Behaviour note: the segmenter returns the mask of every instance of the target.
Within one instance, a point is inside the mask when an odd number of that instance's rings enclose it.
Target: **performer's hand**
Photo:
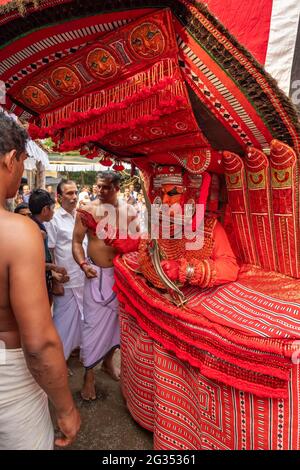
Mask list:
[[[55,445],[61,447],[65,447],[71,444],[75,439],[79,431],[81,424],[81,420],[80,415],[77,409],[74,405],[70,412],[66,414],[56,414],[57,422],[59,428],[62,434],[62,437],[55,439]]]
[[[161,265],[165,273],[168,277],[169,279],[173,281],[177,281],[179,278],[179,269],[180,265],[178,261],[172,260],[165,260],[163,261],[162,261]]]
[[[89,279],[98,277],[97,276],[97,271],[91,266],[92,265],[84,264],[82,268],[82,269],[85,274],[85,276]]]

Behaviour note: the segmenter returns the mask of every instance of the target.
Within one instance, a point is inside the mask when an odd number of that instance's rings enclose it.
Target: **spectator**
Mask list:
[[[30,189],[28,185],[23,185],[22,195],[23,201],[24,203],[28,204],[29,202],[29,200],[31,193]]]
[[[1,301],[0,324],[0,354],[5,360],[0,362],[0,450],[48,450],[53,449],[54,434],[48,406],[48,397],[52,403],[59,428],[64,436],[55,440],[57,445],[66,446],[73,441],[80,427],[80,418],[68,386],[66,367],[59,338],[52,322],[44,278],[43,248],[40,234],[35,224],[27,217],[21,217],[4,209],[3,204],[6,199],[14,196],[20,183],[26,157],[25,147],[28,134],[12,120],[0,113],[0,253],[0,295]]]
[[[90,196],[90,200],[93,201],[97,200],[98,198],[98,188],[97,184],[94,184],[92,187],[92,194]]]
[[[134,205],[136,204],[136,200],[130,193],[130,191],[128,187],[126,187],[124,191],[124,194],[123,198],[126,203],[130,205]]]
[[[22,203],[17,205],[14,211],[17,215],[18,214],[25,216],[30,216],[31,214],[28,204]]]
[[[42,189],[37,189],[32,192],[29,201],[29,207],[33,219],[40,229],[44,240],[44,244],[46,263],[46,280],[50,304],[52,304],[52,282],[53,278],[58,282],[64,283],[69,280],[65,268],[57,266],[53,263],[51,254],[48,245],[48,238],[46,229],[44,223],[46,222],[50,222],[54,214],[55,201],[53,200],[48,192]]]
[[[46,191],[49,193],[53,200],[54,199],[55,201],[55,191],[53,190],[53,186],[51,185],[47,185],[46,187]]]
[[[147,230],[146,211],[146,206],[145,202],[144,197],[142,194],[138,194],[137,197],[137,203],[135,204],[135,208],[137,212],[138,217],[140,222],[140,226],[141,232],[146,232]]]
[[[90,202],[90,197],[89,188],[86,186],[84,186],[79,194],[78,199],[79,205]]]
[[[137,194],[138,194],[134,189],[134,184],[130,184],[129,187],[129,192],[130,196],[134,198],[137,202]]]
[[[14,199],[14,202],[15,206],[16,206],[23,203],[23,195],[18,191]]]
[[[75,216],[77,201],[77,188],[75,182],[68,180],[62,180],[59,184],[57,188],[58,199],[61,205],[50,222],[46,224],[49,240],[49,247],[51,251],[53,261],[59,265],[65,267],[68,273],[70,280],[64,284],[64,290],[63,295],[58,296],[54,295],[53,315],[53,319],[63,344],[65,358],[68,359],[72,351],[76,348],[80,346],[80,321],[83,314],[83,292],[85,275],[75,261],[72,254],[72,240],[75,221]]]

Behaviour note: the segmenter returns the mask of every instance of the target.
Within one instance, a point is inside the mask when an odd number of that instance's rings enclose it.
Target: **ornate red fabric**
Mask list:
[[[138,423],[154,433],[154,449],[161,450],[299,450],[300,418],[299,396],[300,392],[300,365],[293,365],[291,369],[290,382],[286,398],[261,397],[238,388],[238,385],[229,386],[216,378],[212,379],[188,362],[177,357],[170,348],[164,346],[161,342],[150,337],[135,318],[126,311],[125,306],[121,303],[122,359],[122,390],[131,414]]]
[[[260,396],[275,397],[286,397],[288,393],[288,386],[292,364],[290,360],[294,350],[293,343],[298,337],[295,332],[299,326],[300,304],[290,309],[290,302],[268,297],[247,286],[247,283],[233,283],[211,289],[188,288],[183,291],[189,300],[185,308],[176,307],[155,290],[147,286],[143,278],[127,269],[120,257],[116,261],[116,285],[118,296],[128,314],[136,319],[143,330],[180,358],[199,368],[200,372],[210,378]]]
[[[245,161],[249,208],[249,219],[254,237],[259,265],[263,268],[272,271],[277,270],[277,263],[274,239],[274,233],[272,223],[272,198],[270,192],[270,183],[269,160],[263,152],[253,148],[248,148]]]

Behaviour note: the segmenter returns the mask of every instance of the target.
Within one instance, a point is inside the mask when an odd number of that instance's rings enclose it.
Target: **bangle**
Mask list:
[[[79,266],[81,270],[83,270],[83,266],[86,265],[88,265],[88,262],[86,261],[84,261],[80,263]]]
[[[190,261],[193,263],[194,267],[194,273],[192,277],[191,276],[190,284],[195,285],[201,287],[205,276],[205,266],[203,262],[195,258]]]
[[[179,273],[179,281],[181,284],[185,284],[186,280],[187,280],[186,276],[186,272],[187,268],[189,265],[186,259],[182,259],[180,262]]]
[[[186,282],[187,280],[188,284],[194,275],[195,271],[195,266],[194,266],[190,264],[188,264],[186,270]]]

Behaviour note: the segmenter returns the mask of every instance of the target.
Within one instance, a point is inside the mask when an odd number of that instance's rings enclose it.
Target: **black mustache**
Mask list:
[[[166,193],[168,194],[166,195],[171,196],[179,195],[182,193],[178,192],[177,187],[176,187],[174,188]]]

